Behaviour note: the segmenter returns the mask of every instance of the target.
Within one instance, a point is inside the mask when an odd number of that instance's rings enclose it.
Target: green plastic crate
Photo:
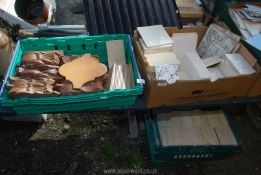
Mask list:
[[[11,107],[19,114],[34,114],[54,112],[75,111],[82,111],[90,109],[101,109],[120,108],[134,105],[138,96],[143,93],[143,85],[136,80],[140,79],[140,76],[135,57],[131,43],[130,36],[125,34],[120,34],[116,35],[85,36],[58,37],[56,38],[35,38],[25,39],[18,42],[16,50],[3,84],[7,85],[9,77],[14,76],[16,67],[21,61],[22,54],[28,51],[57,50],[63,50],[65,54],[77,54],[81,55],[86,53],[90,53],[93,55],[98,55],[104,64],[108,65],[106,45],[106,41],[113,40],[123,40],[125,48],[126,60],[127,63],[132,63],[135,83],[135,86],[131,89],[119,89],[87,94],[80,94],[68,96],[48,97],[38,97],[34,98],[24,97],[16,99],[12,99],[8,97],[8,89],[3,86],[0,92],[0,95],[2,99],[2,106]]]
[[[147,113],[145,117],[145,123],[147,134],[149,148],[151,159],[153,164],[157,166],[162,166],[180,163],[184,163],[188,162],[197,161],[221,159],[239,152],[241,152],[243,147],[239,134],[235,128],[227,115],[226,116],[233,133],[239,145],[205,145],[207,146],[201,145],[197,146],[193,145],[171,146],[162,146],[162,142],[160,138],[159,131],[156,120],[157,115],[154,111],[153,113]]]

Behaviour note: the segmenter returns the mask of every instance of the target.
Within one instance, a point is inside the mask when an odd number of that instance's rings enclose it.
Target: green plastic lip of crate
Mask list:
[[[190,145],[180,146],[163,146],[159,134],[159,129],[156,123],[150,114],[145,115],[145,124],[147,132],[148,141],[150,154],[153,165],[154,164],[157,166],[163,166],[178,163],[188,162],[192,161],[220,159],[232,155],[241,151],[243,147],[239,134],[232,123],[227,115],[226,116],[230,126],[237,141],[239,145],[210,145],[202,146],[204,145],[194,146]]]
[[[143,93],[143,85],[135,80],[141,79],[131,43],[130,36],[125,34],[119,34],[117,35],[84,36],[56,37],[58,38],[32,38],[21,40],[18,43],[10,66],[5,78],[0,96],[2,100],[2,106],[11,107],[19,114],[41,113],[50,111],[51,112],[76,111],[79,111],[94,108],[94,109],[101,108],[112,108],[132,105],[136,102],[137,96]],[[4,88],[8,81],[9,77],[14,76],[16,67],[20,63],[22,54],[28,51],[58,50],[63,50],[65,54],[77,54],[81,55],[87,53],[99,56],[101,62],[108,65],[107,57],[106,42],[112,40],[123,40],[125,51],[127,64],[132,62],[135,85],[134,87],[130,89],[119,89],[87,94],[81,94],[68,96],[46,97],[40,97],[34,98],[24,97],[16,99],[10,99],[8,96],[8,89]],[[77,108],[75,104],[78,104]]]

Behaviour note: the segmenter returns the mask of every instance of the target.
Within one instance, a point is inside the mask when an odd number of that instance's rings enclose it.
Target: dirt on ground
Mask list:
[[[261,135],[260,131],[254,128],[243,107],[233,107],[233,110],[228,110],[233,121],[239,131],[244,147],[243,152],[231,157],[221,160],[201,162],[193,162],[173,165],[166,167],[156,167],[151,163],[147,143],[146,130],[140,130],[138,139],[134,139],[130,138],[127,112],[122,112],[118,113],[112,112],[95,113],[73,114],[58,114],[48,115],[48,119],[44,124],[22,123],[17,123],[0,121],[0,132],[1,136],[0,141],[0,174],[6,175],[10,174],[25,175],[47,175],[56,174],[67,175],[104,174],[107,170],[116,169],[126,170],[147,169],[157,174],[192,175],[221,175],[253,175],[261,174]],[[142,121],[144,119],[138,118]]]

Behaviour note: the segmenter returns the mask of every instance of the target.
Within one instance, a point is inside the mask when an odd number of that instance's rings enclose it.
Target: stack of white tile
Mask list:
[[[153,47],[149,47],[147,46],[142,38],[139,39],[143,52],[146,54],[151,54],[165,52],[171,52],[172,50],[172,44],[168,44],[160,46]]]
[[[150,67],[150,71],[155,72],[157,80],[165,80],[169,83],[174,83],[178,78],[179,80],[178,73],[177,75],[180,66],[180,62],[177,58],[175,53],[172,52],[173,46],[173,42],[171,38],[165,30],[163,26],[161,25],[155,25],[157,26],[139,27],[138,26],[138,30],[141,36],[140,40],[140,44],[142,48],[145,55],[144,55]]]
[[[141,36],[141,38],[140,42],[143,50],[145,54],[154,53],[167,52],[171,52],[173,42],[167,33],[162,25],[157,25],[153,26],[139,27],[137,28]]]
[[[163,26],[161,25],[157,25],[153,26],[139,27],[137,28],[141,36],[140,41],[141,46],[143,50],[147,61],[151,68],[150,70],[155,73],[155,66],[160,65],[171,64],[175,64],[179,65],[180,63],[178,59],[177,61],[176,55],[172,52],[173,42],[171,38],[165,30]]]

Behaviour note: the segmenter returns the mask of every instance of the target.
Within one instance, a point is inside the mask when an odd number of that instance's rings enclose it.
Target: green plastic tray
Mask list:
[[[193,145],[177,146],[162,146],[162,144],[159,133],[159,129],[156,120],[157,115],[154,111],[153,113],[147,113],[145,117],[145,123],[147,134],[149,148],[151,159],[153,164],[157,166],[162,166],[180,163],[196,161],[210,160],[217,159],[221,159],[239,152],[242,151],[243,146],[239,135],[232,123],[227,115],[226,116],[228,120],[229,124],[238,143],[238,145],[205,145],[207,146],[201,145],[197,146]]]
[[[65,54],[77,54],[81,55],[86,53],[90,53],[93,55],[98,55],[104,64],[108,65],[106,45],[106,41],[113,40],[123,40],[125,48],[126,60],[127,63],[132,63],[135,83],[135,86],[131,89],[118,90],[98,92],[99,93],[81,94],[68,96],[48,97],[38,97],[34,98],[24,97],[16,99],[12,99],[8,97],[8,89],[3,86],[0,92],[0,95],[2,99],[2,106],[11,107],[19,114],[35,114],[52,112],[75,111],[80,111],[95,108],[93,109],[104,108],[119,108],[133,105],[136,101],[138,95],[142,94],[143,90],[143,85],[135,80],[140,78],[140,76],[135,57],[131,43],[130,36],[125,34],[120,34],[116,35],[86,36],[56,37],[58,38],[35,38],[25,39],[18,42],[16,50],[3,84],[7,84],[10,77],[15,75],[15,68],[21,61],[22,54],[28,51],[57,50],[63,50]]]

